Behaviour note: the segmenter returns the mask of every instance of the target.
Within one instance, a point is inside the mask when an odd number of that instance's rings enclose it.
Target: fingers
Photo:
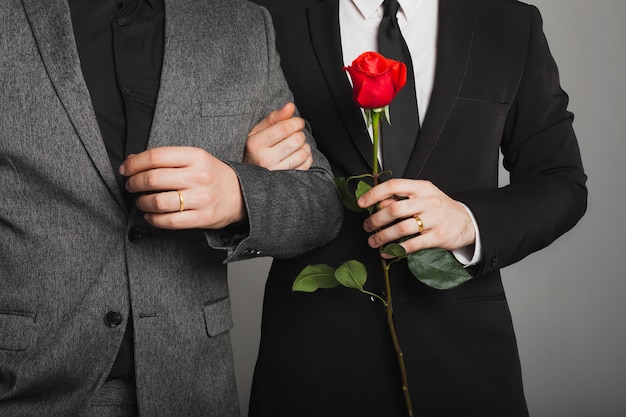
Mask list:
[[[133,193],[150,192],[168,190],[176,190],[185,187],[185,184],[189,183],[193,173],[182,167],[180,168],[156,168],[143,171],[129,177],[126,182],[126,188],[129,192]]]
[[[291,117],[279,120],[262,130],[257,130],[248,138],[245,148],[243,162],[260,166],[270,170],[279,170],[296,169],[307,170],[312,164],[311,146],[306,142],[306,136],[303,131],[305,124],[303,119],[296,117]]]
[[[198,209],[200,205],[196,201],[195,194],[190,190],[178,190],[141,195],[136,200],[136,204],[139,209],[144,212],[144,217],[147,222],[153,226],[159,228],[173,230],[198,228]]]
[[[138,154],[130,155],[121,165],[119,171],[123,176],[131,176],[151,169],[162,168],[176,168],[190,165],[197,157],[196,153],[202,150],[197,148],[181,147],[161,147],[147,150]]]
[[[409,197],[416,194],[430,185],[430,182],[422,180],[398,179],[391,179],[380,184],[370,190],[362,196],[358,201],[359,206],[363,208],[373,206],[385,200],[400,197]]]
[[[365,231],[372,233],[368,239],[368,244],[374,248],[379,248],[389,243],[404,239],[401,244],[408,253],[427,248],[435,247],[451,250],[459,249],[473,244],[475,240],[475,231],[470,215],[464,206],[451,198],[428,181],[398,179],[388,181],[373,188],[359,200],[359,205],[378,205],[377,211],[366,219],[363,226]],[[416,221],[416,215],[421,222]],[[399,200],[397,196],[404,197]]]
[[[369,232],[372,232],[380,228],[385,227],[400,219],[409,218],[416,214],[421,215],[424,209],[422,201],[415,198],[410,199],[396,200],[389,199],[384,201],[376,212],[366,219],[364,223],[364,229]]]
[[[136,202],[137,207],[142,211],[148,213],[173,213],[191,210],[196,207],[192,199],[193,193],[182,190],[178,190],[174,191],[170,191],[141,195],[137,197]]]
[[[304,162],[299,165],[294,167],[293,169],[298,170],[306,171],[310,169],[313,164],[313,157],[310,151],[310,147],[309,146],[309,151],[305,158]]]
[[[292,169],[307,170],[312,165],[313,159],[310,145],[306,141],[304,134],[301,132],[300,132],[274,146],[269,151],[276,160],[268,169],[273,170],[288,170]]]
[[[144,216],[145,220],[150,224],[155,227],[163,229],[174,230],[191,229],[198,228],[198,214],[194,211],[183,211],[185,212],[165,213],[161,214],[155,213],[145,213]]]
[[[422,222],[422,228],[413,216],[399,221],[398,222],[375,233],[368,238],[368,244],[375,249],[391,242],[394,242],[402,238],[419,234],[428,234],[428,230],[433,230],[425,228],[426,220],[422,220],[422,216],[418,216]],[[405,249],[409,249],[406,246]]]
[[[300,141],[304,142],[305,136],[302,131],[305,126],[304,120],[297,117],[293,117],[286,120],[282,120],[248,138],[247,144],[245,145],[252,147],[252,150],[272,147],[278,145],[281,150],[280,146],[284,141],[293,137],[297,137]]]
[[[206,184],[210,179],[210,173],[217,159],[202,149],[189,147],[163,147],[148,150],[128,157],[119,170],[127,176],[126,189],[132,193],[176,190],[186,188],[188,184]]]
[[[253,127],[248,136],[252,136],[268,128],[281,121],[286,120],[292,117],[295,112],[295,105],[292,103],[287,103],[283,108],[274,111],[270,113]]]
[[[203,149],[187,147],[165,147],[153,149],[128,157],[120,169],[120,173],[127,176],[126,187],[128,191],[136,194],[136,204],[150,224],[156,227],[167,229],[219,229],[245,218],[246,212],[238,178],[232,167],[214,157]]]

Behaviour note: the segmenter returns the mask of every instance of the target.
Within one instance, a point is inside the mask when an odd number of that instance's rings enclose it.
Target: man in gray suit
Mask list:
[[[6,0],[0,4],[0,382],[0,416],[235,416],[239,414],[229,335],[231,321],[225,263],[257,256],[291,257],[324,243],[338,231],[341,210],[328,166],[305,129],[307,145],[298,142],[301,119],[286,119],[294,108],[289,106],[258,123],[267,114],[293,100],[280,70],[270,19],[264,9],[241,0],[194,1],[190,0]],[[311,168],[307,170],[272,170],[240,162],[244,156],[247,161],[266,161],[268,168]],[[279,143],[296,145],[277,151],[272,145],[284,136],[294,138]],[[271,148],[269,157],[256,153]]]

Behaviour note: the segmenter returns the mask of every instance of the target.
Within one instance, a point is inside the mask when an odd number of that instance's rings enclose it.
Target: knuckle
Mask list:
[[[406,241],[402,243],[407,253],[411,253],[415,252],[420,249],[416,238],[414,238]]]
[[[257,160],[256,162],[260,167],[268,169],[272,168],[272,163],[268,157],[266,156],[260,156]]]
[[[397,178],[394,178],[390,180],[385,182],[388,186],[390,190],[390,191],[394,192],[400,188],[402,182],[401,180]]]
[[[433,188],[434,187],[432,182],[429,180],[425,180],[419,180],[419,184],[423,187],[429,188]]]
[[[399,217],[402,213],[403,210],[401,205],[397,203],[391,203],[387,208],[390,214],[395,218]]]
[[[150,189],[154,188],[158,183],[159,180],[157,172],[154,170],[150,170],[145,174],[144,178],[144,182],[146,186]]]
[[[295,137],[296,136],[292,135],[287,138],[286,138],[280,143],[280,147],[277,149],[279,149],[283,152],[288,152],[292,153],[299,148],[298,147],[297,142]]]
[[[420,210],[419,209],[419,202],[417,198],[409,198],[404,200],[398,201],[398,204],[403,204],[405,208],[405,210],[409,213],[417,214]]]
[[[428,204],[432,207],[438,211],[444,207],[445,206],[444,201],[440,198],[436,196],[432,196],[428,198]]]
[[[172,215],[164,216],[163,221],[164,224],[166,228],[172,229],[176,229],[181,227],[181,223],[179,219],[180,216],[173,214]]]
[[[211,183],[212,177],[211,173],[207,170],[201,170],[197,172],[196,172],[194,176],[195,182],[198,184],[206,185]]]
[[[303,131],[299,131],[294,134],[295,140],[298,146],[301,147],[310,147],[306,141],[306,136]]]
[[[257,150],[258,146],[257,142],[256,137],[252,136],[250,136],[247,140],[245,144],[244,151],[247,153],[253,153]]]
[[[294,129],[292,127],[290,123],[279,123],[278,126],[280,132],[283,136],[287,136],[293,133],[294,133]]]
[[[146,201],[146,196],[142,195],[137,197],[135,203],[139,210],[143,211],[147,211],[146,208],[146,204],[145,199]]]
[[[152,149],[147,152],[147,157],[149,161],[152,165],[158,165],[162,159],[162,153],[160,149],[156,148]]]
[[[156,210],[160,212],[167,211],[167,207],[168,205],[165,197],[163,193],[157,193],[152,196],[152,204]]]
[[[264,168],[268,168],[270,166],[268,165],[269,161],[268,156],[266,152],[259,152],[257,153],[251,153],[247,155],[248,160],[252,162],[253,164]]]
[[[398,230],[402,235],[405,235],[410,234],[414,232],[414,229],[413,222],[409,220],[405,221],[404,221],[397,224]]]
[[[304,162],[308,158],[308,154],[307,153],[304,149],[300,148],[294,152],[294,156],[296,157],[298,164],[298,165]]]
[[[305,125],[305,123],[303,119],[299,117],[292,117],[289,121],[290,124],[294,132],[295,131],[300,131],[304,129]]]

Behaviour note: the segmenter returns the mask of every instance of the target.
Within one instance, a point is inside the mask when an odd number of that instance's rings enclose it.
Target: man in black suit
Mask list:
[[[410,393],[417,416],[528,416],[515,337],[499,270],[546,246],[574,226],[586,210],[586,182],[565,93],[560,88],[557,69],[543,35],[541,16],[536,8],[513,0],[400,0],[397,20],[411,54],[421,131],[410,152],[405,172],[366,194],[363,206],[386,200],[385,208],[374,216],[346,211],[342,230],[337,240],[300,258],[274,261],[266,287],[260,351],[254,378],[250,410],[250,416],[406,416],[396,361],[385,321],[383,305],[349,289],[321,290],[314,294],[292,293],[291,282],[306,265],[324,263],[335,267],[348,259],[359,259],[369,270],[367,289],[381,294],[383,285],[377,249],[381,244],[418,233],[420,226],[414,216],[421,218],[423,231],[402,244],[410,252],[433,246],[448,249],[471,271],[472,280],[448,292],[428,288],[414,278],[403,263],[392,266],[391,276],[396,324],[407,367]],[[343,0],[254,0],[269,9],[275,23],[282,66],[302,116],[310,122],[318,144],[331,163],[335,176],[346,176],[371,172],[371,142],[361,112],[352,99],[350,82],[341,68],[366,49],[376,49],[376,28],[384,14],[383,1]],[[510,185],[498,188],[499,152],[510,175]],[[388,199],[394,195],[408,198],[390,204]]]

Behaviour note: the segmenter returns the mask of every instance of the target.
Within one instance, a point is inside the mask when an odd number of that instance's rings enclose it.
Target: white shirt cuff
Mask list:
[[[475,243],[466,247],[458,249],[452,251],[452,253],[455,257],[464,267],[468,267],[477,264],[482,258],[482,249],[479,230],[476,220],[472,212],[465,204],[461,203],[466,210],[471,219],[475,232]]]

